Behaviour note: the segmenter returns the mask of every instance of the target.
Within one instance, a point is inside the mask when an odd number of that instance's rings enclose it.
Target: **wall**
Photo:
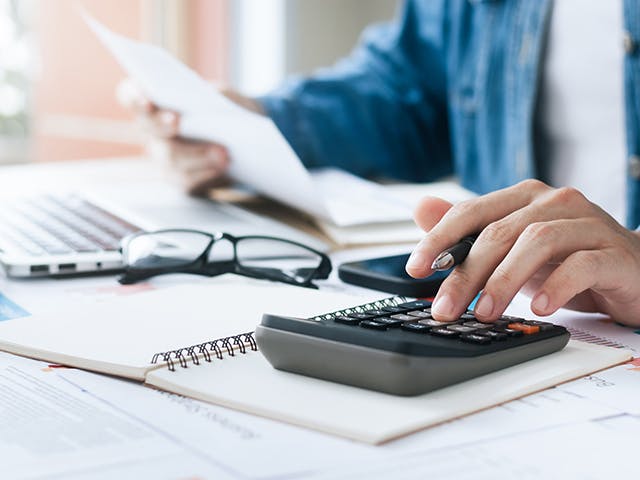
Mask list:
[[[117,103],[115,96],[116,87],[125,76],[123,71],[84,23],[80,15],[82,8],[113,30],[130,37],[163,46],[209,79],[219,80],[225,76],[227,23],[226,0],[38,0],[35,27],[37,34],[37,60],[40,64],[39,73],[34,80],[34,117],[33,156],[36,161],[67,160],[142,154],[145,138],[140,129],[131,127],[132,115]]]
[[[356,43],[361,32],[369,24],[391,19],[400,0],[231,0],[230,5],[230,40],[229,76],[231,85],[250,95],[259,95],[277,86],[289,74],[307,74],[319,67],[330,65],[343,56],[349,53]]]
[[[399,2],[395,0],[287,0],[286,73],[309,73],[318,67],[330,65],[343,56],[349,53],[356,44],[360,34],[367,25],[392,19]]]

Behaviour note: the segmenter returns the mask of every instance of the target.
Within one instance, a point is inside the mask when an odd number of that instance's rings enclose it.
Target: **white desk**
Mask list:
[[[137,384],[76,370],[50,369],[43,364],[0,353],[0,385],[15,385],[28,379],[35,392],[0,390],[0,463],[4,467],[2,478],[28,478],[39,475],[61,478],[364,478],[554,478],[601,478],[609,473],[637,475],[632,442],[640,431],[640,373],[629,364],[410,436],[380,447],[362,445],[183,398],[160,393]],[[168,224],[204,207],[202,203],[185,197],[167,183],[162,173],[150,163],[131,160],[62,164],[0,168],[0,195],[42,188],[78,188],[117,198],[142,215],[158,213]],[[64,309],[122,293],[112,277],[60,280],[11,281],[0,276],[0,292],[32,313]],[[577,324],[579,316],[568,314],[561,321],[597,339],[605,337],[640,351],[640,335],[628,329],[594,319]],[[393,246],[380,250],[335,252],[334,260],[406,250],[406,246]],[[195,280],[158,278],[158,286]],[[53,392],[59,401],[53,404],[46,392]],[[329,288],[343,288],[334,280]]]

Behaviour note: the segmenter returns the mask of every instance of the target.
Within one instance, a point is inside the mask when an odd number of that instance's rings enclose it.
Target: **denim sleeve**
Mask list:
[[[451,173],[452,167],[447,116],[445,66],[444,61],[447,0],[406,0],[397,22],[371,27],[364,32],[360,44],[350,56],[330,68],[319,71],[309,78],[293,79],[274,92],[258,99],[307,167],[336,166],[365,177],[386,177],[415,181],[426,181]]]

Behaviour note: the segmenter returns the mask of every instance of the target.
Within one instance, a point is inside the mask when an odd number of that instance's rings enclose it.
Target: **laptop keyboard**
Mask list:
[[[97,206],[77,195],[39,195],[0,205],[0,241],[2,245],[7,245],[16,250],[20,250],[34,256],[113,251],[118,251],[120,241],[124,236],[140,231],[140,228]]]

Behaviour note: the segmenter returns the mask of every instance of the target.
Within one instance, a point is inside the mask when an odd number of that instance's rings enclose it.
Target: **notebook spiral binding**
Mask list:
[[[314,321],[331,320],[339,316],[348,315],[354,313],[361,313],[370,310],[377,310],[385,307],[396,306],[409,301],[408,297],[400,296],[395,296],[352,307],[337,311],[323,314],[309,318],[308,320]]]
[[[164,352],[155,353],[151,360],[151,364],[156,364],[160,361],[165,362],[170,371],[176,371],[176,363],[183,368],[187,368],[189,359],[195,365],[200,365],[201,359],[207,362],[212,362],[212,353],[221,361],[225,352],[230,356],[235,356],[235,347],[243,354],[247,352],[247,347],[252,351],[258,351],[257,344],[254,337],[254,331],[212,340],[203,343]],[[395,296],[329,313],[325,313],[308,319],[314,321],[331,320],[338,316],[395,306],[407,302],[409,298],[402,296]]]
[[[212,340],[203,343],[164,352],[155,353],[151,360],[151,364],[155,364],[159,361],[165,362],[169,371],[175,371],[176,362],[183,368],[187,368],[189,358],[194,365],[200,365],[200,360],[203,359],[207,362],[212,362],[212,352],[218,359],[222,360],[225,352],[230,356],[235,356],[235,347],[243,354],[247,352],[247,347],[253,351],[257,351],[258,348],[252,332],[249,332]]]

